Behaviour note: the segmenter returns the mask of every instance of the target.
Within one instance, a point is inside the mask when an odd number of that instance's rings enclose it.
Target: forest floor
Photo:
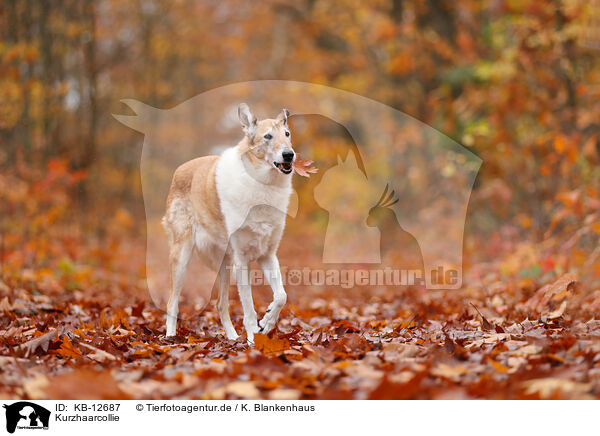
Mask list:
[[[593,317],[600,307],[600,291],[587,287],[574,275],[549,272],[537,278],[506,279],[495,264],[471,265],[464,280],[468,285],[456,291],[432,291],[416,288],[399,290],[390,287],[341,289],[333,288],[288,287],[288,301],[276,330],[267,335],[257,335],[255,347],[246,345],[240,303],[232,288],[232,319],[241,337],[236,341],[228,341],[223,334],[213,302],[200,314],[183,301],[177,337],[167,339],[164,335],[164,312],[153,305],[146,293],[141,262],[134,266],[120,267],[122,258],[144,259],[144,243],[116,244],[105,251],[89,246],[89,253],[98,258],[98,265],[92,268],[61,264],[61,274],[41,269],[21,272],[19,280],[7,278],[0,285],[0,397],[31,399],[233,399],[477,399],[600,398],[600,321]],[[263,288],[257,290],[255,301],[260,318],[269,302],[270,292]]]

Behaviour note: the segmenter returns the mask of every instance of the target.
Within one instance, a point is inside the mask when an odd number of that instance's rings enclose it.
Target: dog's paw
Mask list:
[[[176,325],[171,324],[167,324],[165,337],[171,337],[176,336]]]
[[[232,332],[227,332],[225,333],[228,340],[234,341],[238,339],[239,337],[238,333],[234,331]]]
[[[260,321],[259,326],[260,324],[260,333],[269,333],[274,327],[276,323],[276,320],[269,316],[269,313],[267,313],[264,318]]]
[[[256,322],[246,326],[245,327],[246,331],[249,336],[260,332],[260,328],[258,324]]]

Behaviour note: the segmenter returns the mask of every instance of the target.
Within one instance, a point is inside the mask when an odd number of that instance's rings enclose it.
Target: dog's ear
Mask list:
[[[287,125],[287,120],[290,114],[290,113],[287,109],[283,108],[281,113],[280,113],[276,119],[279,123],[279,121],[283,121],[283,125]]]
[[[247,104],[245,103],[241,103],[238,107],[238,116],[241,123],[243,127],[243,131],[250,137],[254,136],[256,129],[257,123],[257,119],[251,112]]]

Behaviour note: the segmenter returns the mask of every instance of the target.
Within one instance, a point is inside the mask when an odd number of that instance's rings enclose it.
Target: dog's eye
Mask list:
[[[285,134],[286,137],[289,137],[290,136],[290,132],[288,131],[286,131]]]
[[[274,137],[270,134],[268,133],[264,135],[264,138],[268,140],[270,140]]]

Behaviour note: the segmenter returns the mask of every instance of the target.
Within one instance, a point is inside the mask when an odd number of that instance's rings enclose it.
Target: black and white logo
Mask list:
[[[48,429],[49,421],[51,412],[45,408],[34,403],[25,401],[21,401],[8,405],[4,405],[6,416],[6,428],[9,433],[14,433],[16,429]]]

